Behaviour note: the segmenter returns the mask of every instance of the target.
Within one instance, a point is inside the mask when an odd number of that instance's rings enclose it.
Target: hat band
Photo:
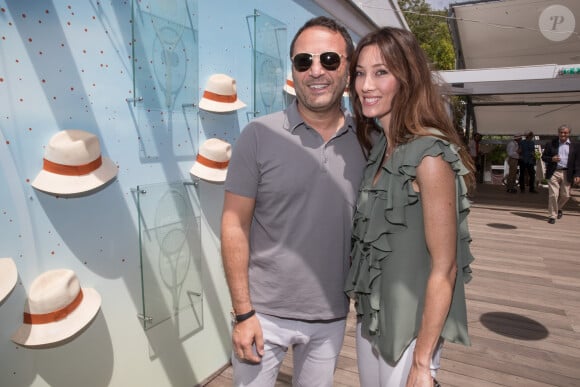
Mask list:
[[[224,169],[228,167],[229,161],[219,162],[205,158],[205,157],[199,154],[198,153],[196,160],[196,161],[205,166],[208,167],[216,169]]]
[[[100,155],[98,158],[89,163],[82,165],[74,165],[74,166],[55,163],[50,161],[46,159],[43,159],[43,169],[49,172],[62,175],[71,176],[80,176],[88,174],[94,171],[99,168],[102,164],[102,158]]]
[[[236,102],[237,98],[237,94],[230,95],[226,95],[218,94],[212,92],[206,91],[204,91],[203,97],[210,100],[218,102],[229,103],[231,103]]]
[[[45,324],[49,323],[56,322],[65,318],[75,310],[80,304],[83,298],[83,293],[81,289],[75,299],[71,303],[64,307],[60,309],[53,312],[42,314],[32,314],[25,312],[24,313],[23,323],[27,324]]]

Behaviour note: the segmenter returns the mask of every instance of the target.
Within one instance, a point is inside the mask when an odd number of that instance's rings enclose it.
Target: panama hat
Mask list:
[[[201,146],[195,162],[189,173],[202,179],[214,182],[221,182],[225,181],[227,173],[227,169],[231,155],[231,145],[227,142],[216,138],[212,138],[205,141]]]
[[[205,91],[199,104],[200,109],[212,112],[218,112],[218,113],[235,111],[246,106],[246,104],[237,98],[236,80],[224,74],[214,74],[208,80]]]
[[[91,288],[81,288],[80,283],[75,273],[68,269],[58,269],[45,272],[38,276],[31,284],[27,301],[25,305],[23,323],[12,337],[12,341],[23,346],[38,346],[56,343],[71,337],[77,333],[91,322],[100,308],[101,298],[98,292]]]
[[[283,87],[283,90],[287,93],[294,96],[296,95],[293,79],[291,73],[288,73],[285,83]]]
[[[10,293],[14,287],[17,281],[18,275],[16,266],[12,258],[0,258],[0,302],[2,302]]]
[[[33,181],[32,186],[37,189],[49,193],[59,195],[69,195],[87,192],[102,186],[117,176],[118,168],[110,159],[102,157],[99,141],[96,135],[82,130],[71,129],[61,131],[55,134],[50,140],[46,150],[43,162],[43,168]]]

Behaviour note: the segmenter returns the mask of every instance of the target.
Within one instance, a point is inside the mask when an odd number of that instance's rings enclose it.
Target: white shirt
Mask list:
[[[511,140],[507,145],[506,149],[508,156],[512,158],[519,159],[519,155],[518,151],[519,149],[519,145],[517,141],[515,140]]]
[[[567,139],[565,143],[559,143],[558,152],[559,158],[560,156],[560,161],[558,162],[557,167],[559,169],[563,168],[567,168],[568,161],[569,149],[571,143],[569,139]]]

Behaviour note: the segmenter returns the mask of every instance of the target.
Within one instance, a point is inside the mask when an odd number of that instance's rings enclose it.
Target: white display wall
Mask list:
[[[194,386],[227,364],[230,350],[229,298],[219,253],[219,224],[223,194],[223,185],[193,180],[189,173],[201,142],[214,136],[233,143],[244,126],[254,115],[254,19],[260,11],[288,27],[281,48],[286,59],[290,39],[307,18],[325,13],[310,1],[231,0],[195,1],[65,1],[1,0],[0,5],[0,223],[0,257],[13,257],[20,277],[13,291],[0,305],[0,386]],[[195,263],[186,268],[197,298],[192,308],[178,314],[166,297],[158,298],[169,317],[149,328],[138,316],[143,314],[144,298],[166,294],[165,283],[142,275],[142,215],[150,210],[139,206],[140,188],[176,184],[184,185],[193,210],[196,237],[187,240]],[[42,348],[28,348],[12,343],[11,336],[20,325],[30,283],[41,273],[56,268],[74,269],[83,287],[95,288],[102,297],[101,309],[91,324],[70,340]],[[98,135],[103,156],[110,158],[119,166],[116,179],[98,191],[75,197],[61,197],[38,191],[30,184],[41,169],[45,148],[53,134],[66,129],[81,129]],[[248,107],[224,115],[198,110],[197,105],[210,75],[222,72],[236,79],[238,96]],[[158,15],[170,32],[163,32],[170,49],[149,39],[145,32],[148,14]],[[152,58],[165,58],[160,70]]]

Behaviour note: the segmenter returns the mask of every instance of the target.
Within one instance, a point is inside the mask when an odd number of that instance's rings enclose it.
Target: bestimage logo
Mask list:
[[[539,28],[544,37],[552,41],[563,41],[570,37],[574,33],[575,25],[575,18],[573,13],[567,7],[560,5],[551,5],[543,10],[539,18]]]

